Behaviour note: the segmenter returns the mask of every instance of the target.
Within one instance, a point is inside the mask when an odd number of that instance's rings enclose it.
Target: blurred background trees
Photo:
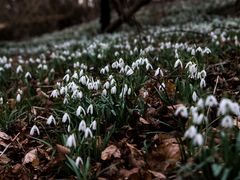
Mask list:
[[[14,39],[18,40],[41,34],[45,32],[49,32],[58,29],[62,29],[66,27],[88,21],[97,17],[99,12],[98,0],[0,0],[0,40],[7,40]]]
[[[73,25],[85,22],[98,18],[100,19],[101,29],[102,32],[111,32],[115,30],[124,23],[140,28],[141,24],[135,19],[134,14],[143,6],[147,4],[151,1],[151,4],[157,8],[163,8],[169,2],[178,4],[190,1],[194,4],[202,0],[0,0],[0,40],[20,40],[39,35],[44,33],[62,29]],[[226,5],[213,9],[209,9],[206,11],[210,14],[216,14],[222,16],[236,14],[240,15],[240,0],[227,0],[231,3],[226,3]],[[211,2],[216,1],[224,2],[221,0],[211,0]],[[164,10],[162,15],[168,12]],[[161,14],[157,18],[161,18]]]

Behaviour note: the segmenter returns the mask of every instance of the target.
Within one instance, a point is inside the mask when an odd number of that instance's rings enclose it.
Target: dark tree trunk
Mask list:
[[[143,6],[149,3],[150,2],[152,1],[150,0],[137,0],[139,1],[135,1],[137,2],[135,3],[128,9],[124,11],[123,9],[121,14],[122,15],[107,27],[103,30],[106,32],[112,32],[118,28],[122,23],[127,22],[128,22],[129,18],[130,20],[132,16]]]
[[[240,11],[240,0],[237,0],[235,3],[235,7],[237,11]]]
[[[109,13],[111,13],[110,10],[110,1],[108,0],[100,0],[101,15],[100,16],[101,31],[104,32],[106,28],[110,25],[111,14]]]

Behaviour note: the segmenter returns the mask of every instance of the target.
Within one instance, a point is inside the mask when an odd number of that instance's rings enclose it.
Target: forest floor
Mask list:
[[[235,16],[225,17],[208,13],[211,9],[224,6],[232,1],[220,2],[212,0],[199,2],[191,1],[175,1],[164,4],[156,3],[146,7],[136,14],[136,18],[142,25],[141,29],[124,26],[117,32],[110,34],[97,34],[99,26],[97,21],[39,37],[23,42],[4,42],[0,46],[0,179],[134,179],[235,179],[240,178],[239,164],[240,160],[240,105],[240,18]]]

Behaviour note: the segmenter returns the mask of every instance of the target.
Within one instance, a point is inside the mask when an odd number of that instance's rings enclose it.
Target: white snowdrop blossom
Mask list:
[[[198,97],[195,91],[194,91],[192,95],[192,99],[195,103],[196,102]]]
[[[79,124],[78,130],[81,131],[85,132],[87,125],[86,127],[86,123],[85,120],[81,120],[81,122]]]
[[[206,99],[205,104],[205,106],[214,107],[212,106],[217,106],[218,104],[217,100],[213,95],[209,95]]]
[[[97,126],[97,123],[95,119],[90,125],[90,127],[92,130],[96,130]]]
[[[70,124],[70,118],[68,114],[69,113],[64,113],[63,117],[62,118],[62,122],[65,123],[68,121]]]
[[[47,124],[49,125],[53,124],[56,125],[56,121],[53,115],[50,115],[47,120]]]
[[[76,116],[80,116],[82,112],[84,116],[85,114],[86,116],[86,113],[83,107],[82,106],[78,106],[77,110],[76,111]]]
[[[204,140],[202,134],[199,133],[195,135],[193,139],[193,144],[195,145],[202,146],[204,142]]]
[[[204,100],[201,98],[200,98],[197,103],[197,107],[201,108],[202,110],[204,107]]]
[[[71,132],[71,128],[70,123],[67,127],[67,131],[70,133]]]
[[[128,69],[128,71],[126,73],[127,76],[129,76],[133,74],[135,72],[131,69]]]
[[[164,74],[163,76],[163,71],[158,67],[155,72],[154,76],[158,76],[160,74],[163,78]]]
[[[221,122],[221,126],[225,128],[232,128],[233,126],[233,121],[231,116],[228,115],[224,117]]]
[[[20,102],[21,100],[21,95],[18,93],[16,97],[16,102]]]
[[[184,106],[179,106],[175,112],[175,116],[178,116],[179,115],[185,118],[188,118],[188,112],[186,107]]]
[[[238,104],[239,103],[234,102],[236,103],[233,102],[229,99],[223,98],[225,99],[222,99],[219,105],[219,109],[218,114],[220,115],[224,115],[230,112],[238,116],[240,115],[240,108]]]
[[[87,80],[86,76],[81,76],[80,81],[83,85],[86,85],[87,84]]]
[[[204,114],[200,114],[200,115],[193,114],[193,123],[198,125],[202,124],[203,121],[206,121],[206,116],[205,118]]]
[[[70,78],[70,76],[71,75],[67,74],[63,77],[63,79],[65,82],[69,82]]]
[[[205,47],[205,49],[203,51],[204,54],[210,54],[211,52],[211,50],[207,47]]]
[[[185,133],[184,136],[186,138],[191,138],[191,139],[196,136],[197,132],[197,131],[196,127],[192,125],[192,127],[191,125]]]
[[[206,87],[206,82],[204,78],[202,78],[200,82],[200,87],[202,88]]]
[[[92,116],[93,112],[93,106],[94,105],[90,104],[87,109],[87,114],[91,114]]]
[[[103,89],[102,94],[103,96],[107,96],[107,90],[105,89]]]
[[[103,86],[105,89],[109,89],[110,85],[109,81],[106,81]]]
[[[201,79],[199,78],[203,79],[201,78],[205,79],[207,75],[207,74],[205,70],[202,70],[202,71],[198,73],[198,78]]]
[[[76,166],[78,167],[79,165],[83,165],[83,161],[81,157],[78,156],[75,161]]]
[[[57,98],[59,96],[59,92],[56,88],[55,90],[53,90],[50,96],[50,97]]]
[[[3,97],[0,97],[0,105],[4,104],[3,103]]]
[[[39,135],[40,135],[40,132],[37,126],[35,125],[33,125],[30,131],[30,135],[33,136],[35,132]]]
[[[146,70],[153,69],[152,65],[149,63],[147,63],[146,66]]]
[[[182,69],[183,67],[183,65],[181,60],[179,59],[177,59],[174,65],[174,68],[177,68],[179,65]]]
[[[71,148],[72,147],[76,148],[76,141],[75,136],[76,135],[72,134],[68,137],[66,144],[66,146]]]
[[[111,94],[116,94],[117,89],[116,86],[113,86],[111,89]]]
[[[31,79],[32,78],[32,74],[31,76],[30,72],[27,72],[25,75],[26,80],[27,78]]]
[[[88,127],[85,129],[84,137],[86,138],[90,137],[91,139],[93,136],[91,129]]]
[[[22,72],[23,72],[22,66],[20,64],[16,69],[16,73],[18,74]]]

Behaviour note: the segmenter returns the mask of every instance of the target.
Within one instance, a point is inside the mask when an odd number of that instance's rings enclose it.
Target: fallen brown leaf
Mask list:
[[[162,173],[150,170],[147,171],[150,172],[152,175],[160,180],[166,179],[166,176],[163,174]]]
[[[150,124],[148,121],[141,117],[140,116],[139,120],[141,123],[146,124]]]
[[[7,164],[12,160],[10,159],[4,154],[2,156],[1,154],[0,160],[0,164],[3,165]]]
[[[62,145],[58,144],[57,143],[56,148],[58,152],[59,153],[64,155],[70,153],[70,149]]]
[[[107,147],[101,154],[101,159],[104,160],[110,159],[111,157],[112,156],[116,158],[120,158],[121,156],[120,150],[114,145],[111,145]]]
[[[29,151],[25,156],[23,160],[23,165],[24,165],[31,162],[32,164],[33,162],[35,166],[37,159],[38,161],[38,155],[37,151],[38,153],[37,149],[32,149],[34,150]]]
[[[10,136],[5,133],[0,131],[0,139],[6,140],[10,140],[12,138]]]
[[[16,174],[22,169],[22,165],[18,163],[14,165],[13,164],[12,171],[10,171],[14,174]]]
[[[119,174],[125,178],[127,178],[133,174],[138,173],[139,173],[139,168],[134,168],[130,170],[124,169],[120,169]]]

